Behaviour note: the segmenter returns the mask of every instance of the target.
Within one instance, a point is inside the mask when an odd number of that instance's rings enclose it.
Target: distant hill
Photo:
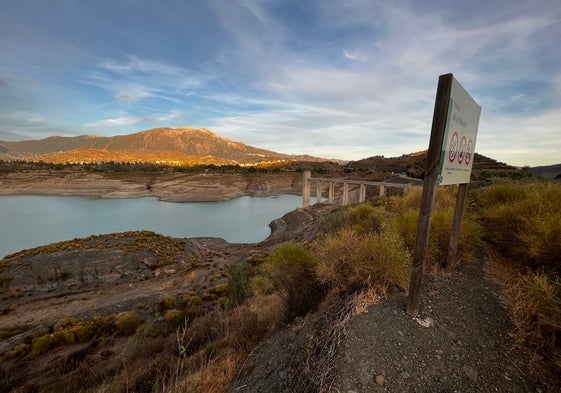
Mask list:
[[[544,166],[532,167],[528,169],[531,173],[537,176],[541,176],[545,178],[552,179],[561,179],[561,164],[553,164],[555,165]]]
[[[354,171],[382,172],[404,174],[411,177],[421,178],[426,168],[427,154],[427,150],[409,154],[407,154],[397,157],[374,156],[357,161],[351,161],[346,166],[347,170]],[[495,160],[477,153],[475,153],[472,171],[472,180],[485,179],[492,177],[505,177],[518,178],[530,176],[530,173],[524,169],[517,168]]]
[[[0,160],[24,160],[62,163],[67,162],[99,162],[103,161],[154,162],[183,165],[202,164],[248,164],[279,161],[330,161],[326,159],[302,155],[289,155],[250,146],[221,137],[206,128],[197,129],[186,128],[158,128],[125,135],[106,137],[86,135],[74,137],[53,136],[45,139],[16,142],[8,142],[0,141]]]

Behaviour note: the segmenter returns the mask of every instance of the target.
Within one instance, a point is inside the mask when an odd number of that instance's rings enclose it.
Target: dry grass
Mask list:
[[[490,258],[492,265],[502,287],[516,328],[516,337],[542,356],[554,369],[556,373],[561,373],[561,266],[559,262],[561,256],[561,185],[552,183],[536,183],[526,184],[502,183],[487,187],[477,194],[477,199],[483,224],[486,230],[485,237],[494,250]]]
[[[503,289],[505,296],[505,300],[510,310],[513,322],[516,328],[515,335],[518,340],[526,344],[553,366],[557,373],[561,373],[561,278],[554,274],[548,274],[542,271],[535,272],[494,252],[489,259],[493,274],[497,277]]]
[[[535,183],[522,185],[512,184],[500,184],[487,187],[478,196],[478,203],[480,207],[482,220],[486,229],[486,239],[502,254],[513,259],[521,261],[533,268],[544,266],[561,274],[561,268],[558,262],[561,255],[561,192],[561,185],[548,183]]]
[[[410,255],[406,249],[400,236],[394,231],[386,231],[362,235],[351,229],[343,229],[338,232],[324,236],[313,244],[313,250],[317,260],[316,274],[319,281],[323,284],[342,293],[352,292],[364,287],[375,287],[389,285],[396,285],[403,288],[407,285],[410,263]]]
[[[366,288],[352,294],[340,297],[335,301],[329,302],[322,314],[323,318],[319,334],[309,337],[305,349],[305,356],[302,360],[297,375],[291,383],[290,391],[297,393],[303,393],[312,392],[325,393],[332,392],[331,388],[333,376],[331,372],[338,354],[338,348],[346,333],[346,325],[353,316],[366,311],[368,307],[380,301],[385,295],[385,288]]]

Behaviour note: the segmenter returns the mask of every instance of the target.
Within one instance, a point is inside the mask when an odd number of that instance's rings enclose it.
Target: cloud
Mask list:
[[[69,134],[73,131],[67,127],[59,127],[52,123],[49,119],[38,113],[27,111],[14,110],[8,112],[6,111],[0,112],[0,140],[12,141],[29,140],[47,137],[54,135],[58,135]]]
[[[363,60],[363,57],[359,55],[358,51],[356,51],[350,52],[344,49],[343,51],[344,55],[347,59],[354,60]]]
[[[159,125],[166,122],[176,119],[180,114],[176,111],[172,111],[166,114],[157,116],[134,116],[126,114],[110,118],[100,120],[90,123],[84,125],[84,128],[96,128],[101,129],[109,127],[120,127],[143,123],[149,124],[154,123]]]
[[[208,76],[167,62],[154,60],[143,59],[137,56],[129,55],[125,61],[119,61],[108,59],[99,62],[97,68],[89,72],[85,82],[99,87],[111,93],[118,102],[129,104],[156,98],[160,98],[170,101],[179,101],[201,85],[201,79],[209,80]]]
[[[100,127],[109,127],[129,125],[135,124],[144,120],[142,118],[134,117],[120,116],[120,117],[105,119],[94,122],[95,123],[86,124],[85,127],[93,127],[91,128]]]
[[[152,97],[150,90],[145,86],[135,84],[119,87],[117,92],[115,94],[116,99],[123,102],[128,103],[132,103],[140,101]]]

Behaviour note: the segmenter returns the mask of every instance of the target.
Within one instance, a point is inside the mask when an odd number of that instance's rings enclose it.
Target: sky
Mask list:
[[[0,0],[0,140],[13,141],[45,138],[51,136],[120,135],[163,126],[207,128],[221,136],[253,146],[290,154],[304,154],[352,161],[376,155],[391,157],[428,149],[438,76],[451,72],[482,108],[475,151],[513,166],[561,164],[561,2],[557,0],[390,1],[359,0]]]

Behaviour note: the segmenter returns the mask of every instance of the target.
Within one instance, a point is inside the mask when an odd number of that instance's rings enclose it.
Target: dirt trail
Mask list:
[[[342,330],[343,339],[336,346],[336,357],[329,372],[329,384],[324,391],[336,393],[392,392],[555,392],[561,386],[541,368],[529,352],[518,346],[512,337],[513,326],[501,301],[500,289],[484,272],[482,263],[462,265],[450,273],[426,277],[423,285],[421,313],[415,320],[406,314],[406,294],[402,292],[391,293],[384,301],[369,307],[367,311],[351,318]],[[230,391],[242,393],[312,391],[302,386],[309,381],[302,377],[302,352],[309,351],[311,344],[326,327],[317,315],[275,334],[253,352]],[[326,370],[311,370],[312,377]]]

